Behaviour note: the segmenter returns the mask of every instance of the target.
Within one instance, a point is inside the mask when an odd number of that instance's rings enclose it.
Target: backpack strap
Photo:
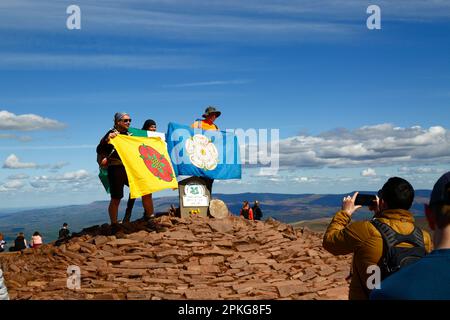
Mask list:
[[[391,227],[375,218],[371,220],[371,222],[376,228],[380,233],[382,237],[388,248],[394,247],[396,243],[396,233]]]
[[[424,241],[423,234],[421,229],[415,226],[413,231],[407,235],[400,234],[395,231],[388,225],[382,222],[375,218],[370,221],[377,229],[380,233],[384,241],[389,248],[393,247],[398,244],[404,242],[412,244],[419,247],[424,247]]]

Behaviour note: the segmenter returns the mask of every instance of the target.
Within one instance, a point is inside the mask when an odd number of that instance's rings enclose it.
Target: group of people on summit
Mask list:
[[[390,178],[382,187],[369,209],[373,211],[374,215],[372,221],[351,221],[356,212],[362,206],[354,204],[358,193],[343,199],[341,210],[336,213],[326,231],[323,240],[323,247],[334,255],[353,254],[349,299],[355,300],[368,299],[450,299],[450,221],[450,172],[446,172],[435,184],[430,197],[429,203],[424,205],[426,218],[433,233],[433,242],[428,232],[417,227],[413,215],[410,211],[414,198],[414,189],[408,181],[398,177]],[[379,267],[381,283],[373,283],[371,277]]]
[[[374,202],[369,208],[374,214],[372,221],[360,221],[352,222],[352,217],[361,206],[354,204],[358,193],[344,198],[341,209],[333,218],[325,233],[323,240],[323,247],[334,255],[344,255],[353,253],[353,258],[349,296],[350,299],[381,299],[392,298],[419,299],[450,298],[450,276],[442,270],[450,267],[450,172],[441,177],[434,187],[426,213],[430,227],[434,232],[434,249],[430,234],[416,226],[413,215],[410,211],[414,198],[414,189],[408,181],[398,177],[390,178],[378,193]],[[97,148],[101,166],[107,167],[111,190],[111,199],[108,211],[112,225],[117,225],[118,208],[123,195],[123,187],[128,184],[126,172],[118,154],[108,142],[119,134],[130,135],[128,131],[131,121],[130,115],[126,113],[116,113],[114,119],[114,128],[108,131],[101,140]],[[206,130],[219,130],[214,121],[222,114],[214,107],[209,106],[203,115],[203,119],[197,119],[190,127]],[[261,220],[262,212],[256,201],[252,209],[246,200],[240,212],[241,217],[251,220]],[[152,194],[142,196],[145,219],[150,219],[154,212]],[[381,285],[369,286],[370,271],[373,266],[380,266]],[[129,221],[134,200],[129,198],[124,221]],[[156,123],[149,119],[142,129],[147,130],[156,130]],[[212,191],[213,179],[203,178],[208,189]],[[153,125],[152,129],[147,124]],[[409,280],[412,276],[414,281]]]
[[[100,141],[96,149],[97,155],[97,160],[100,166],[107,169],[111,198],[108,210],[111,224],[113,229],[117,229],[119,224],[118,221],[118,211],[121,200],[124,195],[124,185],[129,186],[128,178],[123,164],[118,153],[108,141],[115,138],[118,134],[127,135],[133,134],[129,131],[132,119],[128,113],[124,112],[117,112],[114,116],[114,127],[108,131]],[[222,114],[216,107],[208,106],[202,116],[204,119],[197,119],[192,123],[191,127],[205,130],[219,130],[218,126],[215,124],[215,120]],[[154,210],[152,194],[142,195],[142,202],[144,209],[143,219],[148,220],[154,215]],[[129,222],[131,217],[132,210],[135,200],[130,198],[128,200],[123,222]],[[156,122],[151,119],[147,119],[143,125],[142,130],[155,131],[157,130]],[[200,177],[204,182],[207,189],[212,193],[212,188],[214,180],[206,177]]]
[[[243,205],[240,211],[240,216],[244,217],[245,219],[252,220],[261,220],[263,215],[262,211],[259,205],[259,201],[257,199],[254,203],[253,207],[250,207],[250,205],[248,201],[244,201]]]

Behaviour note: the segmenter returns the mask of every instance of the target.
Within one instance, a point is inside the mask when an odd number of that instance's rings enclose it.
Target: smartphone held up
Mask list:
[[[376,197],[375,195],[367,194],[358,194],[355,200],[355,205],[367,206],[371,206],[376,204]]]

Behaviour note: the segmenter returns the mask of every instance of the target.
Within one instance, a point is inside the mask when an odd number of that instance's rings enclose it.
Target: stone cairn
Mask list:
[[[203,218],[199,217],[181,218],[162,216],[151,221],[156,228],[150,228],[141,222],[140,229],[138,222],[129,224],[114,235],[103,235],[101,227],[88,228],[60,246],[46,244],[37,249],[27,249],[20,253],[0,253],[0,263],[11,299],[147,299],[151,300],[172,299],[264,300],[273,299],[306,300],[317,299],[348,299],[348,283],[346,279],[350,273],[351,255],[334,257],[322,248],[322,234],[313,232],[305,228],[296,230],[290,226],[271,219],[264,221],[249,221],[240,217],[230,216],[224,219]],[[67,268],[71,265],[79,266],[81,273],[81,289],[68,289],[67,284],[68,275]]]

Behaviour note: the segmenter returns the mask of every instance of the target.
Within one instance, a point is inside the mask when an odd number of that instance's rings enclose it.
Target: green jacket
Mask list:
[[[349,299],[354,300],[360,300],[369,298],[370,291],[367,287],[366,283],[370,274],[367,274],[367,268],[372,265],[379,265],[382,255],[383,245],[383,241],[380,233],[370,221],[358,221],[351,223],[351,217],[344,211],[338,211],[332,220],[325,233],[323,240],[323,245],[325,249],[334,255],[344,255],[353,253],[352,272],[349,294]],[[376,218],[387,224],[400,234],[410,234],[414,228],[414,217],[409,211],[400,209],[392,209],[381,212]],[[432,245],[431,238],[428,232],[422,231],[424,236],[425,248],[428,253],[432,250]],[[410,244],[400,244],[404,247],[411,246]]]

